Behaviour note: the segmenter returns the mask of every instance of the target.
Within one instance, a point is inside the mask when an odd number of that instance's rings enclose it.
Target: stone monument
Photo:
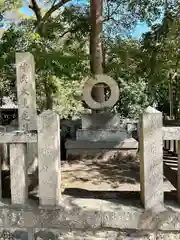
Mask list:
[[[35,65],[34,58],[32,54],[28,52],[24,52],[26,53],[16,53],[16,65],[17,83],[17,87],[18,109],[18,120],[19,130],[23,130],[28,131],[37,130],[37,120],[36,99],[35,76]],[[35,143],[30,143],[27,147],[28,167],[28,171],[29,173],[34,172],[37,166],[37,144]]]
[[[82,129],[78,129],[76,132],[76,140],[69,140],[66,142],[67,156],[68,159],[72,155],[80,155],[83,153],[90,155],[98,152],[110,150],[117,150],[121,148],[126,146],[128,141],[128,147],[132,146],[133,148],[138,145],[136,139],[126,140],[130,138],[126,128],[122,127],[120,114],[115,114],[111,113],[107,110],[112,108],[119,99],[119,89],[116,81],[110,77],[106,75],[96,75],[96,79],[88,79],[85,83],[83,91],[83,96],[84,100],[89,107],[94,110],[103,110],[99,113],[94,112],[90,114],[85,114],[81,116],[82,122]],[[110,95],[108,100],[103,102],[98,102],[93,99],[91,95],[92,90],[94,86],[101,83],[108,85],[110,91]]]

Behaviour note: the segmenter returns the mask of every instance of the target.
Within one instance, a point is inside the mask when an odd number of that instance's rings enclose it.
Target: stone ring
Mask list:
[[[111,107],[113,107],[115,103],[119,100],[119,89],[118,85],[114,79],[106,75],[102,75],[96,75],[96,79],[91,78],[86,81],[84,85],[83,92],[83,98],[87,105],[92,109],[101,109]],[[91,95],[94,85],[98,84],[102,83],[103,83],[109,86],[110,90],[110,96],[108,100],[100,103],[94,100]]]

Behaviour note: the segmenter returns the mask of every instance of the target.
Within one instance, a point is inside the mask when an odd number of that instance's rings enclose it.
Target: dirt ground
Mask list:
[[[135,157],[132,155],[127,155],[123,156],[120,154],[110,154],[108,155],[102,157],[104,158],[83,159],[79,160],[75,160],[68,162],[63,162],[62,167],[62,184],[63,189],[70,188],[77,188],[89,190],[108,191],[140,191],[140,175],[139,158],[138,153]],[[169,191],[174,190],[173,186],[169,182],[165,180],[164,183],[164,191]]]

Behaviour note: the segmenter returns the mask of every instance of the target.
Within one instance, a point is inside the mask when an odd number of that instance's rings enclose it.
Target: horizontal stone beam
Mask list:
[[[126,139],[123,141],[97,141],[79,140],[67,140],[65,144],[66,149],[99,149],[122,150],[126,150],[135,149],[135,151],[138,147],[138,143],[135,139],[131,138],[130,139]]]
[[[11,132],[9,133],[5,132],[7,133],[0,132],[0,143],[36,143],[37,141],[37,133],[33,133],[17,132]]]
[[[163,120],[163,125],[168,127],[173,126],[175,127],[176,125],[177,127],[180,126],[180,120]]]
[[[163,127],[163,140],[180,140],[180,127]]]

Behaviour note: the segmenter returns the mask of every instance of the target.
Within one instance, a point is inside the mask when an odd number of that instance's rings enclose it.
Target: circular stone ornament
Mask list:
[[[118,85],[114,79],[106,75],[102,74],[103,75],[97,75],[96,74],[95,79],[91,78],[86,81],[84,85],[83,92],[83,98],[87,105],[92,109],[101,109],[111,107],[113,107],[115,103],[119,100],[119,89]],[[91,95],[93,87],[97,84],[103,84],[102,83],[107,84],[110,89],[110,96],[108,100],[106,101],[101,102],[101,103],[94,100]]]

